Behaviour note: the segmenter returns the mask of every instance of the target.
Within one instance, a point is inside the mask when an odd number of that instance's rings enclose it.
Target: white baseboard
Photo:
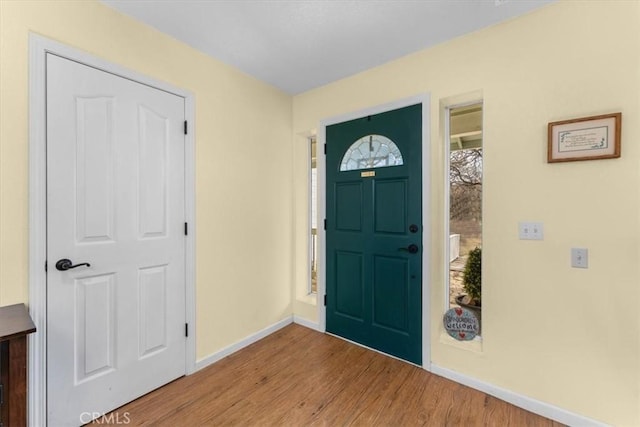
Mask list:
[[[219,351],[196,361],[194,373],[252,344],[269,335],[285,327],[293,322],[293,316],[289,316],[235,343],[226,347]]]
[[[301,317],[294,315],[293,318],[293,322],[302,326],[315,330],[319,332],[324,332],[320,327],[319,323],[313,322]]]
[[[455,371],[432,364],[431,369],[432,373],[438,375],[483,392],[531,412],[570,426],[591,427],[605,427],[607,424],[571,412],[544,402],[522,395],[513,392],[456,372]]]

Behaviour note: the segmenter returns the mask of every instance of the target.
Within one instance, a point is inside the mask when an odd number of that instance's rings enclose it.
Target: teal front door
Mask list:
[[[422,209],[421,166],[422,106],[419,104],[326,127],[326,220],[327,257],[326,272],[326,331],[417,364],[422,364]]]

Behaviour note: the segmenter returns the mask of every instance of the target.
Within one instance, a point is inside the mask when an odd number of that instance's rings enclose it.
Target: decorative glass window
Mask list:
[[[352,144],[346,152],[342,160],[340,167],[340,171],[346,171],[375,168],[395,166],[403,165],[403,158],[399,149],[395,143],[388,138],[381,135],[377,135],[373,134],[362,137]]]

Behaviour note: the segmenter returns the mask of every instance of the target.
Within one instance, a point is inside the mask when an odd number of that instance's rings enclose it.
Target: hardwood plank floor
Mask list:
[[[488,395],[427,372],[414,366],[298,325],[292,324],[240,351],[190,376],[181,378],[122,407],[95,423],[105,425],[108,420],[128,420],[130,426],[331,426],[342,425],[365,426],[562,426],[555,422],[531,413]]]

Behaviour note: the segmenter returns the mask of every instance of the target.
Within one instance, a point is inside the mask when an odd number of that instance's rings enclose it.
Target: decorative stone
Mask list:
[[[448,310],[444,315],[443,322],[445,329],[450,336],[456,340],[465,341],[473,340],[479,332],[479,324],[477,318],[470,310],[460,307],[456,307]]]

